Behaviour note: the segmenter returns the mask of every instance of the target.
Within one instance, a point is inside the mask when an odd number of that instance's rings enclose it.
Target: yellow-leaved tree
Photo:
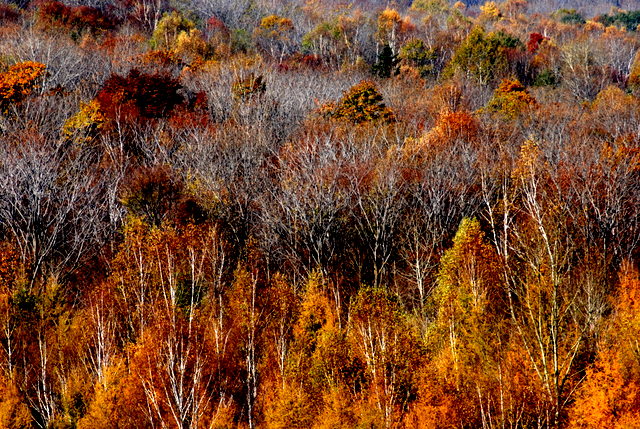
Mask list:
[[[423,371],[418,403],[413,408],[409,420],[421,427],[436,425],[437,421],[448,421],[461,426],[477,427],[482,425],[482,421],[495,414],[493,408],[499,397],[497,374],[501,357],[500,345],[504,336],[504,326],[507,318],[503,311],[504,289],[500,281],[498,256],[492,246],[486,242],[479,220],[464,218],[453,240],[453,246],[445,252],[441,260],[434,297],[436,311],[435,322],[427,340],[433,355],[433,365]]]

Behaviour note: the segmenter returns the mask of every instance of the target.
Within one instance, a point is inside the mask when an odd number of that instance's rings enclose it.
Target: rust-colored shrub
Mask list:
[[[140,122],[148,119],[165,117],[170,115],[174,108],[183,103],[183,97],[178,93],[182,87],[178,81],[170,76],[162,74],[149,74],[143,73],[134,68],[125,76],[113,74],[104,84],[97,97],[102,113],[108,118],[114,120],[123,120],[131,122]]]
[[[46,1],[38,7],[37,16],[37,21],[39,25],[48,30],[61,29],[79,34],[85,31],[88,31],[94,34],[115,29],[117,24],[117,19],[97,8],[88,6],[68,6],[58,1]]]

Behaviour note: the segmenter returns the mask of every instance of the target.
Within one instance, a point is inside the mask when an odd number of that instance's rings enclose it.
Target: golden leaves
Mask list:
[[[486,109],[491,112],[495,112],[503,115],[507,118],[515,118],[528,109],[536,105],[537,103],[534,97],[530,95],[527,89],[516,79],[503,79],[496,90],[493,97],[488,104]]]
[[[99,131],[106,120],[100,109],[98,101],[94,99],[87,103],[81,102],[79,111],[65,122],[62,131],[63,136],[74,139],[75,143],[84,143],[89,142],[92,138],[94,133]]]
[[[538,170],[542,154],[542,153],[538,145],[534,140],[528,139],[522,145],[520,151],[520,156],[512,173],[512,178],[517,179],[524,180],[535,176]]]
[[[320,110],[325,116],[358,124],[373,121],[393,122],[395,119],[393,112],[384,104],[383,99],[373,82],[365,80],[350,88],[337,103],[330,103],[323,106]]]

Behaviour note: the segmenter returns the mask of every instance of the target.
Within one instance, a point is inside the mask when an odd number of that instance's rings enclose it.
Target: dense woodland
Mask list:
[[[636,428],[640,427],[640,100],[640,2],[506,0],[481,4],[444,1],[116,0],[73,2],[18,0],[0,5],[0,428],[22,428]]]

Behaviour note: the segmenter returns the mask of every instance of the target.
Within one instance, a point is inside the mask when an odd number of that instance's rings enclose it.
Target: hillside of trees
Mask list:
[[[266,428],[640,428],[640,1],[509,0],[498,2],[275,0],[102,0],[74,2],[17,0],[0,4],[0,427],[13,429]]]

